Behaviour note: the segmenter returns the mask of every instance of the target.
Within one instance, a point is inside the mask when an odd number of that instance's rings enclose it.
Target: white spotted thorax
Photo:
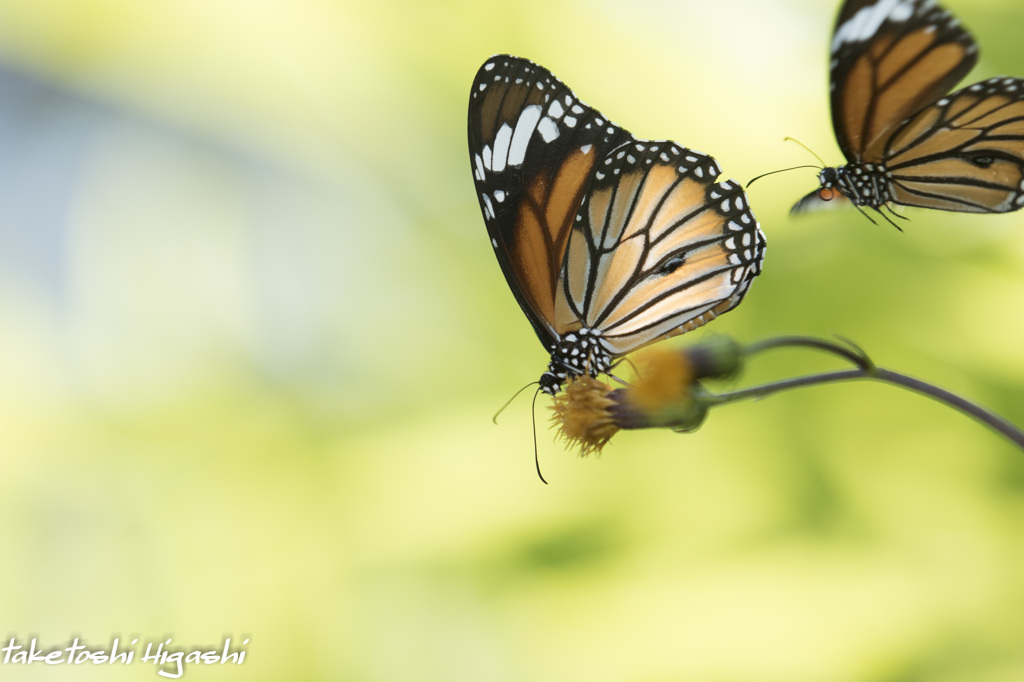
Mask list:
[[[856,205],[878,208],[892,200],[891,189],[892,175],[881,165],[863,163],[861,164],[849,164],[839,167],[822,169],[818,177],[820,184],[819,197],[823,190],[835,189],[845,195]]]
[[[554,346],[550,348],[551,358],[547,371],[541,377],[539,382],[542,390],[551,395],[557,394],[565,380],[585,375],[593,376],[610,371],[612,357],[601,336],[600,330],[584,328],[577,331],[568,333],[559,339]]]

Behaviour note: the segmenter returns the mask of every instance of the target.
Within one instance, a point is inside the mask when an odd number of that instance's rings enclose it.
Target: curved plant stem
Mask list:
[[[748,355],[775,348],[786,347],[808,347],[826,351],[844,358],[864,370],[869,370],[875,366],[868,356],[858,347],[847,339],[842,339],[847,345],[842,345],[812,337],[796,336],[785,336],[768,339],[748,345],[746,349]]]
[[[931,398],[971,417],[1004,436],[1024,451],[1024,432],[1001,417],[963,398],[943,389],[906,375],[887,369],[872,367],[867,369],[856,369],[803,376],[721,394],[703,392],[701,397],[710,407],[753,398],[762,398],[787,389],[859,379],[872,379],[899,386]]]

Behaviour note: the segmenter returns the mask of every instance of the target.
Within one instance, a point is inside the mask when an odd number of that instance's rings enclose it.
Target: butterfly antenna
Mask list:
[[[749,181],[746,185],[747,188],[757,180],[766,176],[802,168],[814,168],[820,170],[822,167],[811,165],[798,165],[790,168],[771,171],[757,176]]]
[[[784,141],[790,141],[794,142],[802,147],[815,157],[819,161],[821,165],[819,168],[823,168],[827,167],[827,165],[820,156],[806,145],[798,140],[794,138],[788,136],[784,138]]]
[[[495,413],[492,419],[493,423],[497,424],[498,417],[514,400],[520,394],[526,389],[533,385],[540,383],[538,382],[532,382],[524,386],[514,393],[512,397]]]
[[[531,411],[533,426],[533,436],[535,456],[535,463],[537,474],[541,481],[546,485],[549,484],[543,476],[539,464],[539,459],[537,438],[536,417],[535,411],[536,409],[536,401],[537,397],[542,390],[538,387],[533,399],[533,403]]]

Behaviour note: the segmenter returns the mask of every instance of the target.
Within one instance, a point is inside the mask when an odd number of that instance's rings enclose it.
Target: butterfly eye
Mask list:
[[[671,274],[685,263],[685,253],[679,253],[681,254],[674,255],[664,262],[658,269],[658,274],[663,275]]]
[[[992,156],[974,155],[966,158],[975,165],[981,168],[988,168],[993,164],[995,160]]]
[[[818,192],[818,197],[823,201],[831,201],[835,196],[835,190],[831,188],[821,188]]]

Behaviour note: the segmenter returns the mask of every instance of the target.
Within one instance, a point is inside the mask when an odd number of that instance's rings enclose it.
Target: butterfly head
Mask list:
[[[839,181],[839,173],[837,168],[831,167],[826,167],[819,173],[818,178],[820,186],[818,190],[818,197],[824,201],[831,201],[835,196],[836,191],[835,188]]]
[[[833,208],[845,202],[832,200],[838,199],[853,198],[848,190],[844,176],[844,167],[826,167],[821,169],[817,176],[819,187],[805,196],[791,208],[791,213],[796,214],[827,208]]]
[[[550,370],[542,374],[539,380],[540,390],[549,395],[553,396],[559,393],[566,377],[564,372],[554,372]]]

